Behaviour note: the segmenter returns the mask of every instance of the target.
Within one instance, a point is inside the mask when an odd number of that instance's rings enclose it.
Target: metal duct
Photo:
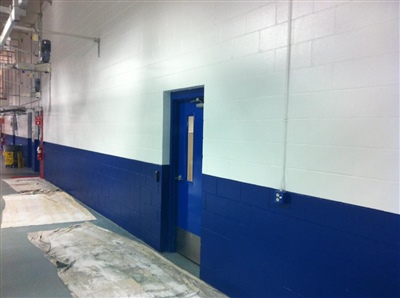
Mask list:
[[[13,0],[13,5],[8,19],[3,29],[3,31],[0,37],[0,51],[2,50],[15,25],[19,20],[21,16],[25,16],[26,14],[25,9],[27,5],[28,1],[29,0]]]

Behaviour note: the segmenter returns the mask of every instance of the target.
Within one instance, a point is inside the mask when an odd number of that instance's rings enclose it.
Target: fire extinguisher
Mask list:
[[[37,159],[40,160],[38,161],[43,160],[43,146],[41,145],[37,147]]]

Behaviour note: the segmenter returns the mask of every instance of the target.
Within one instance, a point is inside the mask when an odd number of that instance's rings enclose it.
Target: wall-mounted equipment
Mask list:
[[[51,46],[51,41],[49,40],[43,40],[41,41],[40,62],[43,63],[48,63],[50,62]]]
[[[59,32],[54,31],[42,30],[35,28],[30,27],[18,26],[17,25],[13,27],[18,30],[26,31],[30,32],[34,32],[35,34],[39,32],[47,34],[53,34],[58,35],[71,37],[75,38],[79,38],[89,40],[91,40],[98,44],[98,57],[100,57],[100,38],[84,36],[75,34],[71,34],[67,33]],[[51,52],[51,47],[50,50]]]
[[[41,80],[40,78],[36,78],[34,82],[35,82],[34,87],[35,92],[40,92],[41,90]]]
[[[22,106],[3,106],[5,107],[0,107],[0,115],[3,116],[8,115],[12,115],[16,114],[17,115],[21,115],[26,114],[26,107]]]
[[[50,63],[28,64],[30,63],[19,62],[14,65],[11,65],[7,68],[11,69],[15,69],[23,71],[42,72],[46,73],[50,73],[51,69],[51,67]]]
[[[191,103],[196,103],[196,108],[201,108],[201,110],[204,106],[204,99],[203,97],[200,97],[196,98],[197,99],[191,101]]]
[[[35,116],[35,125],[38,126],[42,126],[43,122],[43,118],[41,116],[37,116],[36,118]]]
[[[276,204],[280,204],[283,205],[289,203],[288,200],[288,195],[285,191],[281,190],[276,190],[275,193],[274,201]]]

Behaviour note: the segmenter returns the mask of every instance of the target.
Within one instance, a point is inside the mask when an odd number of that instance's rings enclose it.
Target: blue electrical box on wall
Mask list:
[[[282,204],[282,205],[287,203],[287,199],[288,195],[285,191],[281,190],[276,190],[275,193],[274,202],[277,204]]]

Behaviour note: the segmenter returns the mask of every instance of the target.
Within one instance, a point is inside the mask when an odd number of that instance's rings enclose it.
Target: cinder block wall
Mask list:
[[[102,38],[99,59],[96,44],[90,41],[58,36],[46,36],[53,41],[52,64],[52,98],[43,97],[47,124],[46,141],[54,143],[159,164],[168,164],[168,142],[162,142],[167,138],[163,123],[163,91],[201,85],[205,86],[206,97],[204,145],[204,174],[280,189],[282,176],[287,56],[289,2],[218,2],[212,3],[186,2],[114,3],[78,2],[55,3],[46,9],[44,23],[46,28]],[[292,16],[292,42],[289,85],[286,184],[288,190],[395,213],[399,212],[398,187],[398,52],[399,45],[398,3],[394,2],[318,1],[294,1]]]
[[[101,164],[100,155],[114,158],[115,170],[101,173],[99,180],[122,186],[130,182],[120,178],[123,160],[127,159],[168,172],[169,158],[169,134],[168,91],[196,86],[205,87],[203,171],[205,176],[202,242],[202,253],[206,260],[201,266],[202,278],[233,296],[237,295],[370,296],[395,296],[399,294],[399,238],[399,6],[398,2],[320,1],[294,1],[291,14],[289,1],[263,2],[167,2],[138,2],[54,1],[44,12],[44,25],[46,29],[101,38],[100,58],[96,44],[90,41],[53,35],[44,36],[52,40],[52,75],[45,77],[44,84],[52,88],[44,88],[45,138],[50,152],[46,153],[47,178],[79,194],[91,193],[90,186],[68,178],[81,169]],[[139,221],[135,213],[126,211],[130,205],[111,198],[105,201],[102,192],[88,199],[83,195],[78,198],[114,218],[122,218],[120,224],[133,231],[148,226],[157,234],[150,243],[160,249],[165,238],[163,205],[170,197],[166,187],[152,204],[144,193],[126,194],[133,200],[142,197]],[[291,200],[289,205],[280,208],[273,204],[273,190],[281,188],[283,178]],[[131,181],[135,189],[152,187],[146,173],[137,171],[144,178]],[[78,163],[68,159],[68,147],[71,153],[86,156]],[[65,160],[55,159],[51,152],[64,152]],[[60,173],[55,170],[61,165],[74,170]],[[288,58],[288,34],[291,40],[290,64]],[[242,268],[250,278],[241,281]],[[353,276],[358,276],[355,282],[346,281]],[[342,265],[343,256],[350,266]],[[331,243],[340,243],[333,250]],[[232,248],[228,254],[220,255],[228,249]],[[152,214],[151,221],[144,214]],[[376,225],[370,226],[370,217]]]

